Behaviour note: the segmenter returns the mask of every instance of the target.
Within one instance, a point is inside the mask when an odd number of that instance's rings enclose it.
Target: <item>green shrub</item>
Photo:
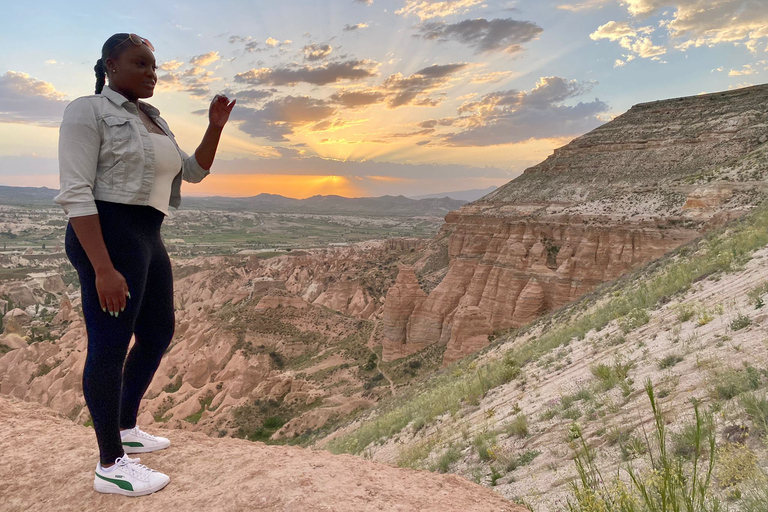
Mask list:
[[[674,309],[676,313],[677,318],[680,322],[684,322],[690,320],[695,314],[695,309],[693,304],[686,302],[678,304]]]
[[[631,310],[623,317],[619,319],[619,325],[623,333],[628,333],[636,328],[646,324],[649,322],[650,318],[648,311],[643,308],[636,308]]]
[[[439,473],[447,473],[449,469],[450,465],[457,461],[461,458],[461,454],[460,450],[456,446],[452,444],[439,458],[437,464],[437,469]]]
[[[611,380],[613,376],[612,368],[608,365],[603,363],[599,363],[601,364],[594,365],[590,367],[591,372],[595,377],[604,382]]]
[[[163,389],[166,393],[171,394],[177,392],[181,388],[182,384],[182,380],[181,375],[177,375],[175,380],[164,387]]]
[[[527,437],[529,433],[528,426],[527,418],[525,414],[521,413],[516,416],[507,424],[506,429],[506,433],[511,436],[515,436],[521,438]]]
[[[747,295],[751,302],[755,304],[755,309],[760,309],[764,304],[762,297],[768,290],[768,281],[764,281],[750,290]]]
[[[658,365],[660,369],[666,369],[671,367],[684,360],[683,356],[676,354],[671,354],[660,360]]]
[[[712,426],[710,422],[693,422],[685,425],[679,432],[672,435],[672,444],[673,448],[672,453],[677,456],[691,460],[695,457],[701,458],[706,452],[702,453],[701,450],[706,447],[701,445],[700,440],[702,436],[706,437],[710,437]]]
[[[714,379],[714,386],[712,392],[715,398],[723,400],[729,400],[745,392],[758,389],[761,384],[761,379],[760,372],[752,366],[747,366],[743,369],[729,369],[715,375]]]
[[[761,436],[768,434],[768,397],[764,396],[760,397],[755,394],[745,394],[740,400],[741,405],[753,424],[753,431],[756,435]]]
[[[751,324],[751,319],[747,316],[739,312],[739,315],[731,322],[730,326],[733,331],[736,331],[745,328]]]

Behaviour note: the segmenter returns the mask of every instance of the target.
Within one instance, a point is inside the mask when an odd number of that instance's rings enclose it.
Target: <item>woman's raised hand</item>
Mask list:
[[[215,95],[212,101],[209,110],[209,123],[214,126],[222,129],[227,122],[230,114],[236,102],[236,100],[229,101],[228,97],[221,95]]]

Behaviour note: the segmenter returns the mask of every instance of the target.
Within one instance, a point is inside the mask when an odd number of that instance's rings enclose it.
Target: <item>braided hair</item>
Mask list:
[[[107,58],[111,56],[115,59],[127,46],[123,45],[129,38],[129,33],[117,33],[108,38],[102,47],[101,56],[94,67],[96,78],[95,94],[100,94],[105,84],[107,72],[106,63]],[[120,50],[116,48],[121,47]]]

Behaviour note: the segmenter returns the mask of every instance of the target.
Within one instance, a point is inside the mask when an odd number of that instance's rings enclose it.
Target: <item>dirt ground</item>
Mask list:
[[[184,511],[193,510],[220,511],[311,512],[315,511],[342,512],[384,511],[421,512],[435,511],[520,512],[524,510],[486,488],[455,475],[399,468],[349,455],[334,455],[327,451],[273,445],[230,438],[212,438],[200,433],[158,428],[154,433],[171,439],[172,447],[155,453],[139,454],[142,463],[171,476],[170,484],[158,493],[138,498],[96,493],[92,488],[93,472],[98,459],[96,441],[92,428],[79,425],[43,406],[0,395],[0,450],[3,455],[0,467],[0,511],[50,510],[59,512],[112,511],[153,512],[160,510]]]

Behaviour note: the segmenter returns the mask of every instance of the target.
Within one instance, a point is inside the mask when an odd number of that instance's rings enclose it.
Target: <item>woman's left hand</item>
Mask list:
[[[236,100],[229,101],[228,97],[221,95],[215,95],[212,101],[209,110],[209,123],[214,126],[222,129],[227,122],[230,114],[236,102]]]

